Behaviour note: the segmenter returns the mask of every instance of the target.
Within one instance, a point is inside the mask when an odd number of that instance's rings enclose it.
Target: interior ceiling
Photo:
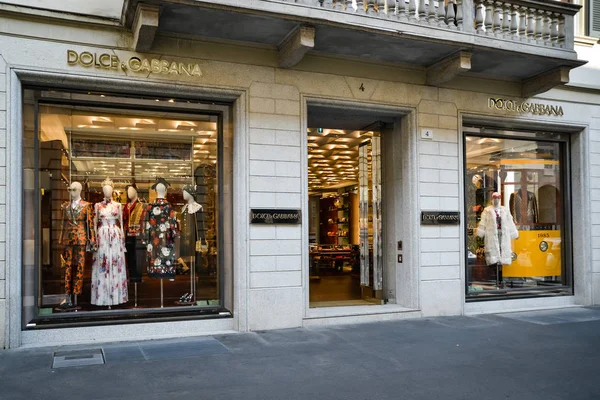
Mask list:
[[[501,160],[522,158],[527,159],[548,159],[552,160],[557,159],[553,143],[550,148],[541,146],[539,142],[508,139],[466,136],[466,148],[467,162],[470,167],[478,168],[482,165],[499,165]]]
[[[200,116],[200,120],[177,118],[153,117],[146,115],[116,114],[98,112],[72,111],[54,107],[45,107],[41,114],[40,122],[40,141],[43,149],[44,143],[59,141],[72,161],[71,180],[90,181],[90,186],[96,186],[108,176],[117,184],[127,185],[134,177],[137,184],[151,183],[158,175],[174,181],[189,181],[194,173],[193,169],[199,165],[216,164],[217,158],[217,123],[215,117]],[[69,145],[79,141],[79,148]]]
[[[316,105],[308,105],[308,126],[313,127],[336,127],[336,129],[349,130],[367,130],[377,124],[393,124],[395,119],[399,114],[391,112],[374,114],[372,110],[358,109],[351,109],[343,107]]]
[[[378,133],[370,131],[308,128],[308,176],[309,192],[315,193],[358,184],[359,145]],[[371,157],[369,154],[368,159],[369,172],[371,165]]]

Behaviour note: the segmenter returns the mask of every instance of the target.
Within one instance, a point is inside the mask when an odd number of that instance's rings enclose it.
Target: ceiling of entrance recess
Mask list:
[[[351,185],[358,183],[359,145],[373,137],[374,131],[308,128],[307,132],[308,138],[308,176],[309,192],[320,192],[330,189],[334,189]],[[368,160],[369,172],[371,165],[371,157],[369,153]]]
[[[402,33],[402,24],[398,25],[398,31],[377,31],[368,27],[359,28],[320,20],[308,20],[288,15],[252,12],[244,8],[220,7],[216,4],[173,2],[162,2],[158,28],[158,33],[183,37],[263,45],[276,49],[293,30],[302,24],[309,23],[315,27],[315,36],[314,47],[308,53],[340,56],[394,64],[401,66],[425,70],[439,61],[460,51],[473,51],[470,73],[502,79],[520,81],[560,66],[579,66],[583,62],[539,55],[531,53],[519,53],[508,48],[500,46],[492,47],[477,46],[466,36],[464,42],[444,40],[443,36],[436,38],[420,35],[413,35]],[[340,66],[340,73],[343,73],[343,62]]]

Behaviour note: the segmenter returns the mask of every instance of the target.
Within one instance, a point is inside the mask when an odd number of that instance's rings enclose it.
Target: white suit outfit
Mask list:
[[[488,265],[499,263],[505,265],[509,265],[512,261],[511,257],[512,251],[511,244],[511,240],[519,237],[519,235],[509,210],[505,207],[501,206],[496,209],[494,206],[487,206],[482,213],[480,222],[476,232],[477,236],[484,237],[485,257]],[[499,217],[500,223],[500,229],[498,229],[497,216]]]

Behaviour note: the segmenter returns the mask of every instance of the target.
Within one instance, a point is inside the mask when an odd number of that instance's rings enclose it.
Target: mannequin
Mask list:
[[[56,309],[60,311],[76,310],[76,296],[82,294],[82,288],[85,257],[85,252],[92,250],[96,242],[92,208],[90,203],[81,199],[82,185],[78,182],[72,182],[68,189],[72,201],[63,203],[61,207],[63,217],[59,243],[65,246],[61,256],[63,264],[65,268],[65,298]],[[72,295],[75,295],[75,299],[72,299]]]
[[[134,284],[134,306],[137,307],[137,285],[142,282],[144,255],[145,246],[142,242],[142,232],[144,216],[144,209],[145,205],[139,201],[138,192],[136,184],[132,183],[126,187],[126,194],[129,201],[124,205],[123,217],[125,236],[126,255],[127,267],[129,275],[129,282]]]
[[[127,186],[127,196],[129,201],[124,207],[123,217],[126,240],[126,248],[127,252],[126,256],[129,274],[129,281],[135,283],[142,282],[142,260],[138,258],[138,251],[145,246],[141,243],[144,214],[144,209],[145,205],[139,201],[137,187],[134,183]]]
[[[95,215],[94,219],[97,232],[97,248],[94,257],[92,273],[92,294],[91,303],[97,305],[110,306],[128,302],[126,262],[125,257],[125,237],[123,229],[121,204],[112,200],[114,186],[112,181],[108,178],[102,182],[104,201],[95,204]]]
[[[181,231],[180,254],[182,260],[191,261],[191,279],[190,292],[183,295],[180,299],[180,303],[193,303],[195,300],[195,276],[197,252],[207,252],[206,240],[202,241],[205,235],[204,228],[204,222],[202,210],[202,205],[195,201],[195,197],[197,193],[195,186],[186,185],[183,189],[183,197],[186,202],[181,211]]]
[[[164,278],[173,279],[175,276],[175,257],[174,246],[175,240],[178,234],[175,216],[175,212],[172,206],[165,198],[169,184],[164,178],[159,177],[151,188],[156,191],[157,196],[153,203],[146,205],[145,212],[145,223],[144,242],[146,246],[148,265],[148,277],[153,278]]]
[[[501,194],[495,191],[492,195],[492,205],[485,208],[482,213],[481,220],[476,232],[478,236],[484,238],[485,255],[487,264],[498,267],[497,280],[498,287],[502,284],[502,265],[509,265],[512,261],[511,256],[512,252],[511,243],[511,239],[517,239],[519,235],[511,215],[508,209],[500,204],[501,200]]]

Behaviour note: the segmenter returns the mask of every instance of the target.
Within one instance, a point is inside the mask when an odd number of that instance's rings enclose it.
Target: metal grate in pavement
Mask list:
[[[95,365],[101,365],[105,363],[104,357],[101,349],[92,349],[88,350],[55,352],[53,358],[52,368],[62,368]]]

